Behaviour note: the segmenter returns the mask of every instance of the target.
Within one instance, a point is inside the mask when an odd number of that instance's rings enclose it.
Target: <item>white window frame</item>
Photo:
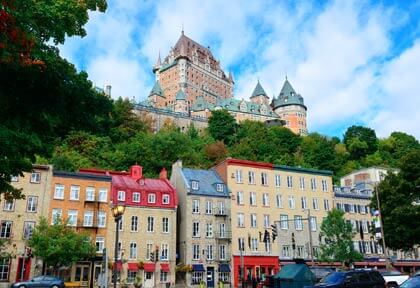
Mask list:
[[[27,197],[27,203],[26,212],[35,213],[37,212],[38,204],[38,197],[32,195]]]
[[[170,195],[168,194],[163,194],[162,197],[162,204],[167,205],[171,204],[170,203]]]
[[[53,208],[52,211],[52,224],[54,224],[56,220],[61,220],[62,218],[62,209],[58,208]]]
[[[164,233],[168,233],[170,232],[169,227],[169,218],[167,217],[163,217],[162,220],[162,232]]]
[[[305,179],[302,175],[300,178],[299,176],[299,185],[301,190],[304,190],[305,188]]]
[[[283,202],[282,195],[280,194],[276,194],[276,207],[279,208],[283,208]]]
[[[154,232],[154,217],[150,216],[148,216],[147,219],[147,232],[151,233]]]
[[[324,192],[328,192],[328,185],[327,180],[324,179],[321,181],[322,185],[322,191]]]
[[[293,186],[293,176],[289,175],[287,177],[287,186],[288,188],[292,188]]]
[[[211,222],[207,222],[209,223],[206,223],[206,238],[212,238],[214,236],[213,231],[213,226]]]
[[[132,202],[135,203],[140,203],[141,199],[141,195],[140,192],[133,192],[132,197]]]
[[[255,175],[254,171],[248,171],[248,184],[255,184]]]
[[[258,239],[256,238],[251,238],[251,251],[254,252],[258,252]]]
[[[250,199],[249,197],[250,201],[250,205],[252,206],[256,206],[257,205],[256,200],[256,192],[250,192]]]
[[[219,245],[219,260],[226,260],[226,245],[225,245],[221,244],[223,245]]]
[[[83,226],[86,227],[93,227],[94,222],[93,224],[94,212],[92,211],[85,211],[84,213],[83,222]]]
[[[304,196],[302,196],[301,199],[301,203],[302,209],[307,209],[307,198]]]
[[[267,174],[266,172],[262,172],[261,175],[261,185],[266,186],[268,186],[268,179]]]
[[[263,206],[269,206],[269,194],[267,193],[263,193],[262,198],[262,202]]]
[[[268,214],[264,214],[263,216],[263,220],[264,228],[270,228],[270,215]]]
[[[295,229],[296,231],[300,231],[304,229],[303,228],[302,216],[298,215],[295,215],[294,218],[295,225]]]
[[[106,188],[99,188],[98,191],[98,201],[101,202],[107,202],[108,189]]]
[[[138,232],[138,216],[134,215],[131,218],[131,224],[130,231],[133,232]]]
[[[257,228],[257,215],[255,213],[251,213],[250,216],[250,227],[253,228]]]
[[[87,186],[85,190],[86,196],[86,201],[95,201],[95,187],[89,186]]]
[[[75,227],[77,226],[78,216],[78,211],[76,210],[68,210],[67,221],[67,225],[70,226]]]
[[[313,203],[313,209],[315,210],[319,210],[318,199],[316,198],[311,199],[314,201],[312,201]]]
[[[284,230],[288,230],[289,227],[288,222],[288,215],[283,214],[281,215],[280,216],[280,229]]]
[[[7,211],[11,212],[15,210],[15,201],[14,199],[8,200],[4,199],[4,202],[3,211]]]
[[[235,175],[236,183],[241,184],[239,183],[243,183],[242,172],[242,170],[238,169],[235,171]]]
[[[192,247],[192,259],[195,260],[199,260],[200,258],[200,245],[198,244],[193,244]]]
[[[213,202],[211,201],[206,201],[206,208],[205,213],[208,214],[213,214]]]
[[[290,209],[295,209],[295,200],[294,196],[290,195],[288,197],[288,204]]]
[[[280,187],[281,185],[281,178],[280,174],[275,174],[275,187]]]
[[[192,237],[196,238],[200,237],[200,222],[198,221],[194,221],[192,227]]]
[[[0,223],[0,238],[11,238],[12,236],[12,230],[13,222],[8,220],[2,220]]]
[[[199,190],[199,182],[195,180],[192,180],[191,182],[191,186],[192,190]]]
[[[310,218],[310,229],[312,232],[316,232],[317,230],[317,226],[316,217],[312,216]]]
[[[316,178],[311,178],[311,190],[316,190],[317,188],[316,182]]]
[[[237,226],[242,228],[245,227],[244,222],[244,214],[242,213],[238,213],[237,216]]]
[[[148,196],[148,203],[152,203],[150,204],[156,203],[156,194],[154,193],[149,193]]]
[[[243,205],[244,203],[244,192],[242,191],[238,191],[237,194],[237,204],[239,205]]]
[[[132,260],[136,260],[137,258],[137,244],[136,242],[132,242],[130,243],[129,252],[129,259]]]
[[[199,211],[200,207],[200,203],[199,199],[193,199],[192,202],[192,213],[197,214],[201,213]]]
[[[218,184],[220,183],[216,184],[216,191],[219,192],[223,192],[223,184]]]
[[[329,201],[328,199],[324,199],[324,209],[325,211],[329,211],[330,210]]]
[[[97,224],[99,228],[106,228],[106,219],[107,213],[104,211],[98,211],[97,218],[98,216]]]
[[[56,184],[55,187],[54,195],[54,199],[56,199],[63,200],[64,198],[64,194],[65,186],[62,184]]]
[[[80,186],[76,185],[71,185],[70,188],[70,200],[74,201],[78,201],[80,198]]]
[[[31,174],[30,183],[40,183],[41,179],[41,173],[39,172],[32,172]]]
[[[117,200],[120,201],[125,201],[126,192],[121,190],[120,190],[116,193],[118,194],[117,196]]]
[[[161,245],[160,254],[160,259],[158,260],[162,261],[165,261],[169,260],[169,244],[165,243],[162,243]]]

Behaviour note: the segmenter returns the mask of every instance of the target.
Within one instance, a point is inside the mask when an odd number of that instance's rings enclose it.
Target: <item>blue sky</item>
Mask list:
[[[92,82],[97,86],[112,85],[113,97],[123,96],[140,101],[145,100],[155,80],[151,69],[159,53],[164,57],[178,40],[183,25],[186,35],[205,46],[209,46],[225,71],[232,71],[235,79],[235,98],[248,100],[258,79],[270,97],[279,93],[286,75],[293,86],[304,98],[308,111],[308,130],[331,136],[342,136],[347,127],[356,124],[374,128],[379,137],[387,137],[392,131],[402,131],[420,138],[420,114],[417,110],[420,105],[420,1],[349,1],[260,1],[220,0],[204,1],[182,0],[155,1],[125,0],[109,0],[109,7],[105,13],[91,13],[86,29],[88,35],[83,38],[70,38],[60,47],[61,55],[76,65],[77,69],[87,71]]]

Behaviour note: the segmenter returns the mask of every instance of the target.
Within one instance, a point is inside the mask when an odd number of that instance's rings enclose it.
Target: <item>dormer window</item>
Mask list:
[[[125,191],[118,191],[118,198],[117,196],[118,201],[125,201]]]
[[[155,203],[156,201],[156,195],[154,193],[150,193],[149,195],[148,193],[148,203]]]
[[[165,193],[162,197],[162,203],[165,204],[169,204],[170,202],[170,195],[166,194]]]
[[[217,192],[223,192],[223,184],[216,184],[216,188]]]
[[[198,190],[199,188],[199,182],[194,180],[192,182],[192,189],[194,190]]]

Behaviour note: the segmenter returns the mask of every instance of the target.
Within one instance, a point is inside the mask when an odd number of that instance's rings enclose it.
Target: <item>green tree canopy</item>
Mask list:
[[[373,153],[377,150],[378,146],[378,140],[375,132],[373,129],[361,126],[357,126],[353,125],[346,130],[343,141],[345,144],[349,152],[352,159],[360,159],[365,156]]]
[[[74,228],[68,226],[64,222],[58,221],[52,225],[49,224],[45,218],[41,218],[40,222],[34,229],[32,237],[29,241],[29,245],[32,249],[33,254],[38,257],[42,258],[47,267],[53,267],[55,270],[61,266],[67,266],[77,261],[86,260],[95,255],[95,247],[90,241],[88,235],[82,234],[74,230]]]
[[[362,255],[358,252],[354,250],[352,241],[355,234],[352,229],[352,225],[344,220],[344,212],[334,208],[330,212],[329,210],[327,217],[323,221],[320,228],[321,228],[320,237],[324,237],[324,243],[320,245],[320,257],[321,261],[339,261],[343,263],[350,260],[357,261],[362,259]]]
[[[235,133],[237,124],[234,118],[227,110],[223,109],[224,110],[219,110],[213,111],[211,116],[209,117],[208,126],[208,130],[210,135],[216,140],[223,141],[227,146],[233,143]]]
[[[386,242],[387,246],[393,249],[411,250],[413,246],[420,244],[420,225],[414,225],[420,218],[420,204],[420,148],[402,157],[400,163],[400,172],[397,174],[389,173],[376,189],[371,205],[372,207],[377,208],[376,194],[377,192],[380,200],[380,207]]]

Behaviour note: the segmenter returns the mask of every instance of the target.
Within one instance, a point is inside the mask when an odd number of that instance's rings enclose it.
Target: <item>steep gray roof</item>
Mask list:
[[[162,89],[158,81],[156,81],[149,95],[149,96],[153,95],[157,95],[163,97],[165,97]]]
[[[188,168],[183,168],[182,172],[190,188],[189,194],[198,195],[210,196],[217,197],[230,197],[229,192],[226,186],[223,181],[217,173],[213,170],[192,169]],[[198,189],[196,190],[192,189],[192,182],[197,180],[198,184]],[[221,184],[223,188],[222,192],[217,191],[217,184]]]
[[[179,90],[176,94],[176,100],[186,100],[186,96],[184,92],[181,90]]]
[[[278,98],[273,99],[272,105],[274,110],[275,109],[279,107],[291,105],[298,105],[303,106],[306,110],[306,106],[304,105],[304,101],[302,96],[296,92],[290,83],[286,78]]]
[[[263,95],[264,96],[267,98],[269,98],[266,93],[262,86],[261,85],[259,81],[258,81],[256,86],[253,92],[251,97],[249,98],[253,98],[254,97]]]

